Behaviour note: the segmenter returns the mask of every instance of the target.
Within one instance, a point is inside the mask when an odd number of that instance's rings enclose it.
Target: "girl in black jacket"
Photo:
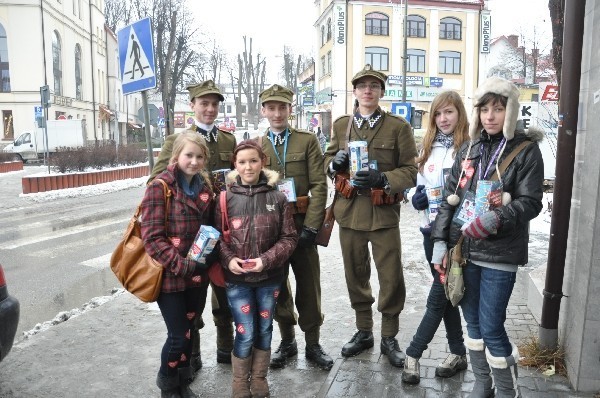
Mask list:
[[[517,347],[510,342],[505,329],[506,310],[516,278],[517,267],[527,263],[529,221],[537,216],[542,208],[543,159],[537,144],[526,145],[540,139],[531,128],[527,134],[516,130],[519,107],[519,90],[512,82],[496,77],[488,78],[475,92],[475,106],[470,127],[470,142],[464,144],[456,158],[444,192],[454,193],[443,200],[431,235],[434,245],[432,262],[438,271],[444,272],[446,251],[463,235],[462,251],[468,262],[463,271],[466,292],[460,303],[467,326],[468,336],[465,340],[476,380],[471,397],[490,397],[494,395],[490,365],[497,390],[496,397],[515,397],[515,392],[511,368],[517,364],[519,356]],[[494,178],[501,182],[502,191],[494,205],[471,208],[482,196],[477,194]],[[517,154],[504,172],[500,172],[500,165],[513,151]]]

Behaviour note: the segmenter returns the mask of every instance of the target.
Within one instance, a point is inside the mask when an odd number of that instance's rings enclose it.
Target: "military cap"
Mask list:
[[[285,87],[281,86],[277,84],[275,84],[270,87],[264,90],[260,94],[260,99],[261,105],[268,101],[277,101],[289,104],[291,104],[294,95],[293,91]]]
[[[188,85],[186,88],[189,91],[190,101],[193,101],[194,98],[203,96],[211,94],[216,94],[219,98],[220,101],[224,101],[224,98],[219,89],[216,85],[213,80],[207,80],[200,83]]]
[[[357,81],[362,78],[368,76],[373,77],[380,81],[384,87],[387,80],[387,75],[381,72],[374,70],[370,64],[366,64],[362,70],[355,74],[351,81],[352,85],[355,86]]]

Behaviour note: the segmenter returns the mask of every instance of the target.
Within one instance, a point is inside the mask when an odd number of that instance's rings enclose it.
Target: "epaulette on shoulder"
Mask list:
[[[386,116],[390,116],[403,121],[409,123],[406,120],[406,119],[399,115],[392,113],[388,111],[386,112]]]
[[[343,118],[347,118],[351,116],[352,115],[346,114],[344,115],[342,115],[335,119],[334,122],[335,123]]]
[[[216,129],[223,134],[234,136],[234,134],[228,131],[222,130],[218,128]]]
[[[311,131],[300,129],[294,129],[295,132],[307,134],[314,134],[310,132]]]

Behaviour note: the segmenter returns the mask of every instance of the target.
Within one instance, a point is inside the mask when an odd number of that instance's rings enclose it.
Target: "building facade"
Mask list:
[[[88,143],[121,138],[128,122],[138,125],[137,117],[127,118],[127,107],[136,101],[134,96],[125,101],[120,92],[120,85],[115,34],[104,28],[104,0],[27,0],[13,1],[9,0],[0,3],[0,97],[1,128],[0,141],[7,142],[11,141],[22,132],[37,127],[41,102],[40,87],[48,85],[50,97],[47,119],[85,119]],[[114,135],[117,130],[123,133]]]
[[[416,110],[417,115],[429,109],[429,104],[439,92],[449,89],[459,92],[470,107],[470,98],[480,78],[479,61],[483,40],[489,40],[489,28],[484,38],[482,31],[482,18],[489,15],[482,0],[408,0],[408,5],[400,0],[386,1],[364,0],[356,1],[318,0],[314,2],[320,11],[316,24],[319,39],[315,75],[315,93],[316,107],[326,135],[331,127],[331,119],[351,111],[353,97],[350,79],[367,64],[371,64],[373,68],[384,72],[389,76],[381,106],[388,110],[406,117],[407,103]],[[404,16],[407,8],[406,91],[403,90]]]

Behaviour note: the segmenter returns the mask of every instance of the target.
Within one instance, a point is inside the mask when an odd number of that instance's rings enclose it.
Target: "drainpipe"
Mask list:
[[[559,127],[558,132],[553,207],[550,232],[548,258],[540,327],[539,328],[539,340],[542,347],[554,349],[558,344],[558,324],[561,300],[564,296],[562,291],[570,215],[570,207],[572,194],[580,86],[583,37],[584,29],[585,1],[569,1],[565,2],[565,9],[563,43],[568,44],[564,46],[562,52],[563,60],[570,60],[562,65],[559,107]]]
[[[108,34],[106,24],[103,29],[105,38],[104,42],[105,46],[104,51],[106,62],[106,103],[109,110],[110,110],[110,83],[109,66],[108,45],[107,47],[108,39]],[[108,127],[108,137],[110,140],[111,132],[110,114],[109,116],[107,125]],[[115,111],[116,113],[116,106]],[[116,99],[115,102],[116,104]],[[114,140],[114,135],[113,138]]]
[[[44,16],[43,1],[45,0],[40,0],[41,20],[41,25],[42,51],[43,57],[44,79],[44,85],[48,85],[47,78],[47,73],[46,54],[45,37]]]
[[[92,90],[92,103],[93,121],[92,121],[94,133],[94,138],[96,145],[98,144],[96,115],[95,86],[95,77],[94,54],[93,37],[92,14],[92,3],[93,2],[89,1],[89,8],[90,44],[91,68]]]

